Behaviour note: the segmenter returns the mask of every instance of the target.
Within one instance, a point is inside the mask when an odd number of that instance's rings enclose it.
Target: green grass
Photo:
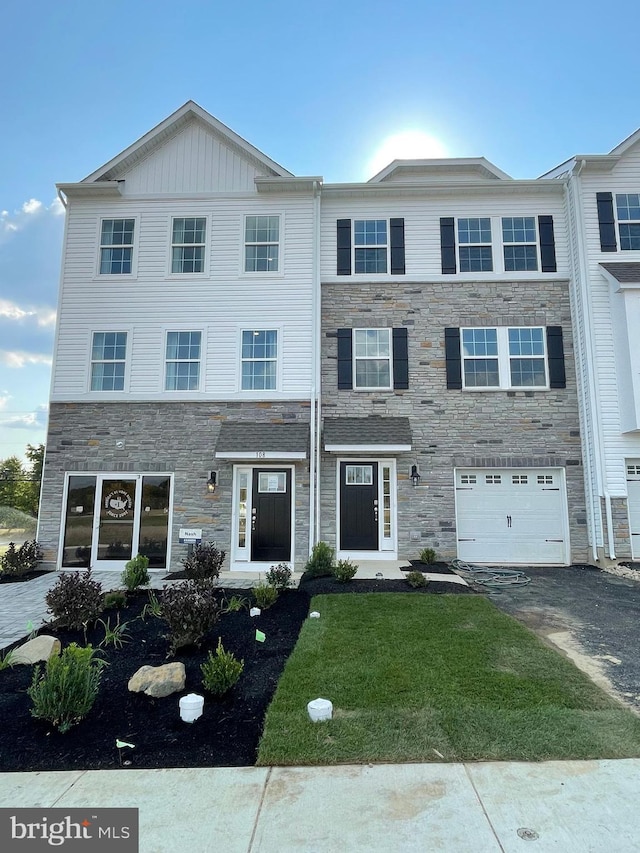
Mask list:
[[[295,649],[286,666],[267,714],[257,764],[293,765],[374,762],[582,759],[640,757],[640,718],[607,695],[570,662],[545,645],[527,629],[479,596],[421,596],[409,594],[345,594],[314,597],[310,609],[320,611],[321,619],[306,621]],[[332,721],[312,724],[306,712],[307,702],[318,697],[330,699],[335,707]]]

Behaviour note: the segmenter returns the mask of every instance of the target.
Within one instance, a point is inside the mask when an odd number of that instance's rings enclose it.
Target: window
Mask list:
[[[277,272],[279,268],[279,246],[280,216],[246,216],[245,225],[245,264],[244,268],[246,272]]]
[[[507,328],[467,328],[461,330],[463,370],[463,388],[527,388],[548,387],[546,360],[545,330],[541,327]]]
[[[618,224],[620,239],[620,249],[624,251],[640,250],[640,194],[636,193],[634,194],[616,194],[616,201]]]
[[[537,249],[536,226],[534,217],[508,217],[502,219],[503,244],[505,271],[534,271],[538,269]]]
[[[241,357],[241,384],[242,390],[275,390],[277,383],[277,330],[246,330],[242,332]]]
[[[354,269],[356,274],[379,273],[387,273],[388,267],[387,257],[388,251],[388,237],[387,220],[354,220]]]
[[[528,484],[528,475],[512,475],[512,484],[517,485],[524,485]]]
[[[100,252],[100,274],[109,274],[114,275],[131,274],[132,270],[133,241],[134,237],[134,219],[106,219],[102,221]]]
[[[93,332],[91,360],[91,391],[122,391],[124,387],[127,336],[127,332]]]
[[[491,224],[490,218],[485,218],[470,218],[458,219],[458,232],[460,272],[493,271]]]
[[[354,389],[366,389],[375,388],[390,389],[392,373],[391,358],[391,329],[357,329],[353,331],[354,337]]]
[[[485,483],[489,485],[494,485],[501,484],[502,480],[501,479],[501,475],[485,475]]]
[[[200,367],[201,331],[171,331],[167,334],[166,345],[166,359],[165,390],[172,391],[184,391],[199,390]]]
[[[172,235],[172,247],[171,272],[178,274],[203,272],[204,268],[205,237],[206,223],[205,217],[189,218],[173,218]]]
[[[346,485],[373,485],[373,465],[346,465],[345,470],[345,481]]]

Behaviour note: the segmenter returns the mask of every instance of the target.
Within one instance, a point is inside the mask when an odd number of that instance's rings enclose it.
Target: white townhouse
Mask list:
[[[179,569],[187,548],[179,536],[200,535],[227,551],[227,567],[239,569],[305,561],[313,540],[314,446],[317,391],[315,304],[319,294],[315,269],[319,178],[296,178],[191,101],[128,148],[80,182],[57,185],[66,216],[45,467],[38,535],[48,561],[56,567],[120,568],[137,552],[148,555],[151,568]]]
[[[572,302],[574,319],[576,358],[578,368],[591,560],[640,559],[640,133],[639,129],[606,155],[577,155],[543,176],[566,183],[572,259]]]

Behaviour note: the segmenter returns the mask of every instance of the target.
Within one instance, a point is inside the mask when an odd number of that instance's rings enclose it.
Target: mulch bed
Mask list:
[[[172,658],[167,657],[166,623],[155,617],[137,618],[148,599],[146,591],[130,595],[124,608],[104,612],[113,627],[118,612],[121,624],[127,621],[130,639],[121,649],[105,648],[100,651],[107,662],[97,700],[86,718],[62,735],[48,723],[30,716],[31,702],[26,692],[32,680],[32,667],[20,665],[0,671],[0,771],[47,771],[82,769],[198,767],[254,765],[265,714],[285,664],[292,651],[309,608],[310,596],[323,593],[406,592],[418,594],[471,592],[461,585],[431,582],[426,588],[412,590],[405,581],[363,580],[340,583],[329,577],[304,581],[299,589],[285,590],[274,605],[256,618],[249,617],[248,609],[224,615],[205,638],[201,648],[182,649]],[[220,636],[226,650],[245,660],[244,674],[226,697],[216,699],[202,690],[200,667],[210,649],[214,650]],[[144,664],[156,666],[175,659],[184,662],[186,670],[185,690],[159,699],[127,691],[128,680]],[[204,714],[191,725],[180,721],[178,699],[191,691],[205,696]],[[63,647],[72,641],[84,645],[83,632],[58,628],[51,623],[40,631],[60,638]],[[88,630],[86,640],[97,648],[105,634],[100,623]],[[221,590],[228,597],[240,595],[250,603],[250,590]],[[134,749],[116,749],[116,738],[136,745]],[[256,628],[266,635],[265,643],[255,641]]]
[[[419,571],[424,573],[455,574],[448,563],[444,562],[425,563],[419,560],[409,560],[410,566],[408,567],[401,567],[402,572]]]
[[[0,584],[17,583],[25,582],[36,578],[46,574],[54,574],[54,572],[47,570],[38,570],[19,575],[5,574],[4,572],[0,572]]]

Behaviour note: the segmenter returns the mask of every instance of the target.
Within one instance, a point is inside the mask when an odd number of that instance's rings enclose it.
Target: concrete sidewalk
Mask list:
[[[639,760],[581,762],[375,765],[304,768],[237,768],[83,771],[0,774],[0,807],[138,807],[140,823],[140,853],[339,853],[427,853],[444,850],[453,853],[505,853],[530,850],[539,853],[632,853],[640,850],[640,826],[637,815]]]

